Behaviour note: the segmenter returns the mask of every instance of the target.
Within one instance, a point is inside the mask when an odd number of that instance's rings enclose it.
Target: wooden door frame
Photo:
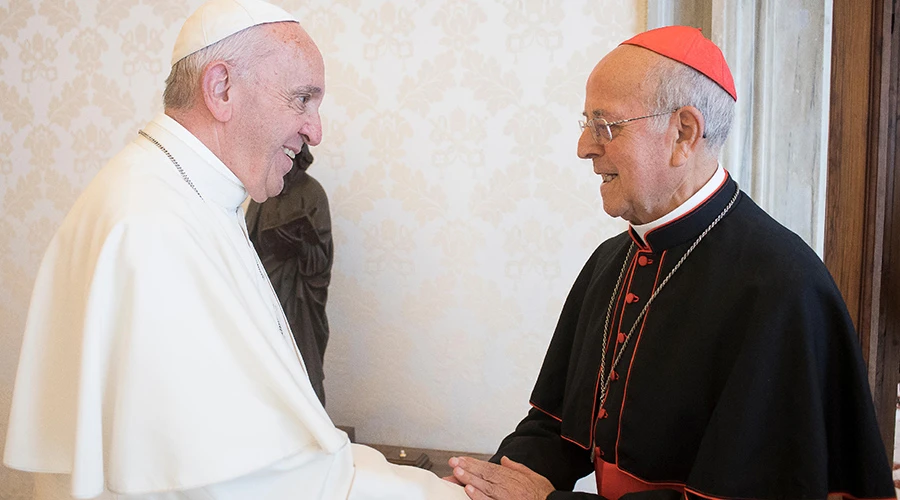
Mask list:
[[[897,104],[900,81],[900,0],[834,0],[828,155],[824,260],[842,293],[858,332],[882,437],[889,457],[893,456],[897,386],[900,381],[900,177],[895,173],[900,155],[900,109]]]

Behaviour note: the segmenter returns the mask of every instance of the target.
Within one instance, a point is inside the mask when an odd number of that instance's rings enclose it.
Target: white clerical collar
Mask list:
[[[720,164],[711,178],[694,195],[670,212],[657,220],[645,224],[637,225],[631,225],[631,227],[640,238],[645,241],[645,235],[652,230],[663,226],[677,219],[691,211],[700,205],[720,187],[726,181],[727,177],[726,172]]]
[[[164,113],[160,113],[142,129],[161,144],[174,157],[203,199],[211,201],[232,211],[242,204],[248,194],[242,183],[226,165],[196,137],[179,123]]]

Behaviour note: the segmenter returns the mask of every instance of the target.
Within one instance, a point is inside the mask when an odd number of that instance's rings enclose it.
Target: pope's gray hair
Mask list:
[[[667,58],[662,58],[659,62],[649,69],[647,75],[648,82],[656,85],[656,90],[651,92],[650,108],[656,113],[664,113],[685,106],[692,106],[698,109],[704,117],[705,127],[703,134],[706,139],[707,149],[710,154],[717,156],[729,133],[734,117],[735,100],[725,90],[712,80],[691,67]],[[665,114],[654,119],[657,127],[664,128],[672,115]]]
[[[232,76],[241,77],[253,68],[253,64],[263,58],[274,46],[261,25],[257,25],[243,30],[183,58],[174,64],[165,82],[165,89],[163,95],[163,101],[165,109],[186,110],[193,106],[199,96],[200,88],[200,80],[203,70],[213,61],[225,61],[233,68]]]

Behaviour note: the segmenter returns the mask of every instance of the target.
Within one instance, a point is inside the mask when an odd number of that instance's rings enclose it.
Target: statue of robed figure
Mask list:
[[[258,253],[280,301],[305,364],[311,383],[323,405],[325,404],[323,360],[329,335],[329,326],[326,314],[326,304],[333,260],[333,246],[329,205],[326,194],[320,183],[306,172],[314,159],[306,144],[295,157],[292,169],[284,178],[284,188],[281,194],[270,198],[261,204],[251,201],[246,216],[249,235]]]

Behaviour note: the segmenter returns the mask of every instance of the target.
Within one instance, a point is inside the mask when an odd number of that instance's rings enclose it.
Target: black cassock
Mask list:
[[[634,245],[610,319],[606,367],[655,289],[696,239],[724,209],[739,188],[730,177],[710,198],[686,215],[646,234],[646,244],[630,231],[607,240],[596,249],[577,278],[566,301],[531,397],[532,411],[501,444],[493,462],[504,454],[547,477],[559,490],[571,490],[576,480],[594,470],[593,455],[644,482],[673,484],[689,497],[824,499],[828,493],[842,493],[858,498],[893,498],[891,473],[877,427],[857,337],[841,296],[823,263],[798,236],[778,224],[741,191],[734,206],[698,245],[652,303],[627,343],[605,402],[598,395],[602,340],[608,305],[630,246]],[[627,498],[677,498],[683,495],[672,488],[631,494]],[[559,491],[548,498],[597,498],[591,495]]]
[[[261,259],[281,303],[302,356],[311,382],[321,402],[325,404],[323,360],[329,335],[329,328],[326,313],[326,303],[333,259],[333,247],[329,206],[326,194],[319,182],[307,174],[306,169],[314,159],[305,144],[295,158],[293,167],[284,179],[285,184],[282,193],[259,204],[251,201],[246,216],[249,235]]]

